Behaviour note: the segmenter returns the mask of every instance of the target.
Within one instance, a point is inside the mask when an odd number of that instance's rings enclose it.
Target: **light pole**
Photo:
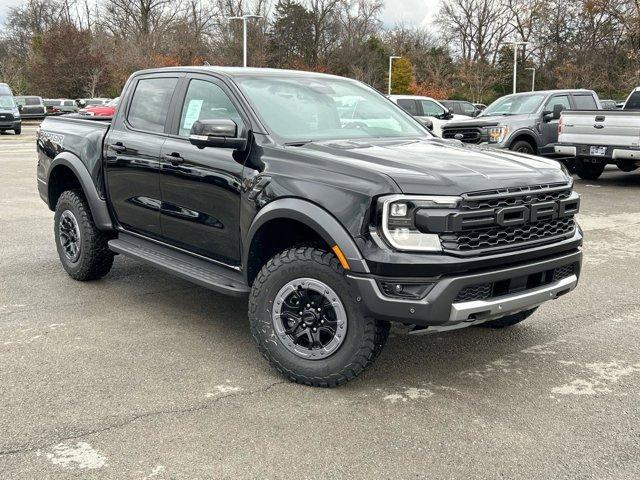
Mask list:
[[[241,19],[243,20],[243,67],[247,67],[247,20],[251,18],[264,18],[260,15],[244,15],[240,16],[233,16],[227,17],[228,20]]]
[[[389,62],[388,83],[388,95],[391,95],[392,85],[392,63],[394,59],[398,59],[402,57],[400,56],[390,56],[389,58]]]
[[[513,45],[514,51],[514,56],[513,79],[513,93],[515,94],[517,91],[517,56],[518,46],[525,45],[523,46],[529,45],[529,42],[519,42],[515,41],[513,42],[505,42],[505,45]]]
[[[526,68],[526,70],[528,70],[532,71],[532,87],[531,91],[534,92],[535,90],[535,82],[536,68],[530,67]]]

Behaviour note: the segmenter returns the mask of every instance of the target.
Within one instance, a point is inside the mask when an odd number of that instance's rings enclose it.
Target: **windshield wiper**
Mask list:
[[[287,146],[291,146],[298,147],[306,145],[306,144],[314,142],[314,140],[302,140],[298,141],[286,142],[282,145]]]

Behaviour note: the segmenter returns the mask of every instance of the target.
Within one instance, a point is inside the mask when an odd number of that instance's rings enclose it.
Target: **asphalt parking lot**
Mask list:
[[[34,125],[29,125],[20,136],[0,135],[0,479],[428,478],[515,479],[638,479],[640,472],[640,172],[626,173],[610,168],[598,182],[575,181],[583,199],[580,222],[586,234],[584,271],[578,290],[542,307],[530,320],[503,332],[477,328],[413,338],[396,328],[376,365],[346,387],[329,390],[307,388],[281,379],[260,356],[250,336],[244,301],[221,296],[119,256],[110,274],[98,282],[78,283],[69,278],[60,266],[53,239],[53,215],[36,194]]]

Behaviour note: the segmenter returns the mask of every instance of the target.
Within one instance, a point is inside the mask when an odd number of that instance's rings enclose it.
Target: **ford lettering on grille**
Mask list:
[[[574,216],[579,211],[579,197],[573,196],[566,199],[523,205],[493,209],[454,213],[449,217],[448,226],[449,231],[460,231],[472,228],[487,227],[496,225],[505,227],[537,222],[547,220],[552,220]]]

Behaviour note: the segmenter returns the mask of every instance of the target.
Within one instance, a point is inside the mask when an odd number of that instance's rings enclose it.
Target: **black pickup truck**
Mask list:
[[[287,378],[313,386],[336,386],[355,377],[376,359],[387,339],[391,320],[411,326],[411,333],[439,332],[477,324],[497,328],[513,325],[530,316],[540,304],[573,290],[580,272],[582,234],[574,219],[580,204],[569,174],[556,162],[512,152],[478,148],[434,137],[419,123],[379,93],[356,81],[317,73],[244,68],[178,67],[140,71],[129,77],[116,114],[109,122],[68,117],[46,118],[38,133],[38,186],[41,197],[54,213],[55,242],[64,269],[76,280],[93,280],[108,274],[116,254],[124,254],[221,293],[247,297],[250,328],[262,354]]]

